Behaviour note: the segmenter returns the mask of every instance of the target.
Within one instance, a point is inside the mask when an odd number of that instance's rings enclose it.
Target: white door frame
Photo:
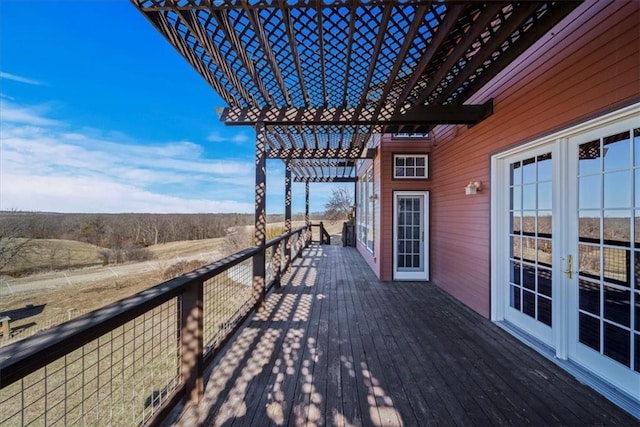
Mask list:
[[[617,123],[628,120],[636,120],[640,113],[640,102],[613,112],[492,156],[491,161],[491,261],[491,320],[498,322],[505,321],[506,301],[505,283],[508,283],[508,268],[504,265],[509,253],[509,239],[505,232],[508,222],[509,185],[507,164],[508,158],[527,152],[533,152],[542,146],[554,146],[554,155],[559,161],[554,162],[553,229],[554,236],[553,255],[553,276],[554,280],[553,303],[553,339],[549,344],[557,359],[570,359],[590,371],[597,377],[604,373],[591,369],[595,366],[606,371],[610,370],[596,359],[576,354],[577,312],[577,251],[576,247],[577,221],[575,208],[577,201],[577,191],[575,187],[576,169],[569,156],[576,156],[575,147],[568,142],[595,130],[599,134],[606,133],[606,129]],[[574,261],[573,278],[569,279],[565,272],[568,254],[573,255]],[[622,378],[618,375],[611,375],[607,380],[613,385]],[[625,389],[632,396],[640,391],[640,385],[635,389]],[[599,389],[598,383],[587,378],[582,378]],[[615,387],[625,390],[619,382]],[[536,341],[527,341],[534,346]],[[627,370],[627,374],[635,375]],[[544,353],[545,349],[538,347]]]
[[[557,245],[558,232],[561,228],[561,216],[559,210],[562,205],[558,200],[563,196],[554,188],[559,188],[557,184],[561,177],[562,170],[559,166],[558,157],[558,147],[555,141],[546,140],[534,145],[529,145],[520,150],[511,150],[506,154],[492,157],[492,217],[491,250],[492,302],[492,320],[497,321],[509,320],[509,316],[519,318],[519,326],[527,329],[529,333],[539,340],[550,346],[555,346],[558,341],[557,333],[559,329],[556,323],[562,312],[557,302],[561,297],[558,293],[562,288],[554,284],[563,273],[562,266],[564,261],[562,248]],[[503,262],[510,250],[509,231],[510,226],[509,215],[509,207],[510,195],[509,191],[510,173],[509,165],[513,162],[529,157],[533,157],[551,152],[553,161],[553,206],[552,227],[554,238],[552,254],[552,283],[554,283],[551,296],[552,302],[552,328],[523,314],[521,316],[508,306],[509,301],[503,284],[509,282],[510,272],[508,263]]]
[[[622,388],[627,381],[630,374],[628,369],[611,359],[604,358],[598,352],[579,342],[579,322],[578,318],[579,300],[578,271],[578,263],[576,262],[574,268],[574,276],[567,288],[571,290],[566,301],[569,313],[568,320],[568,357],[585,366],[599,366],[599,373]],[[606,135],[627,131],[636,124],[625,118],[604,124],[595,130],[583,132],[567,139],[569,164],[567,168],[569,176],[574,176],[573,180],[569,181],[569,191],[578,196],[578,149],[579,145]],[[567,242],[569,251],[575,254],[574,258],[578,260],[579,249],[578,234],[578,223],[574,218],[570,224],[575,228],[569,231],[575,238]],[[567,210],[575,216],[578,211],[578,202],[577,197],[572,197]],[[625,389],[625,391],[640,396],[640,382],[634,387]],[[633,320],[634,307],[632,305],[631,312]],[[640,203],[636,202],[636,207],[640,207]],[[633,173],[633,166],[631,166],[630,172]],[[633,236],[635,230],[630,230]],[[634,292],[633,285],[630,292]],[[633,322],[630,326],[633,330]],[[634,144],[633,140],[629,144]],[[640,349],[635,349],[636,353]]]
[[[429,280],[429,195],[429,191],[393,191],[393,248],[392,252],[393,262],[393,280]],[[396,253],[397,245],[397,201],[400,196],[423,196],[423,204],[422,209],[424,214],[422,218],[424,222],[423,224],[424,236],[422,248],[423,254],[424,271],[416,272],[398,272]]]

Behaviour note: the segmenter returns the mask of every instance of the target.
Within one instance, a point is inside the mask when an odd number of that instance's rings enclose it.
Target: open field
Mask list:
[[[72,240],[52,239],[33,239],[27,242],[28,248],[24,252],[23,256],[14,258],[4,269],[7,274],[14,275],[21,275],[44,270],[65,270],[96,265],[100,265],[98,254],[101,248],[91,244]],[[16,238],[14,241],[19,244],[27,241],[27,239]]]
[[[62,247],[67,243],[73,247],[85,248],[87,253],[82,257],[82,251],[78,251],[77,260],[86,259],[89,267],[63,271],[41,273],[19,278],[0,277],[0,315],[7,314],[13,319],[11,326],[23,330],[25,335],[31,330],[37,330],[61,323],[72,317],[85,313],[134,294],[168,279],[167,274],[169,270],[173,271],[177,265],[186,267],[185,272],[193,270],[198,266],[210,263],[225,256],[223,248],[224,238],[215,238],[202,240],[173,242],[149,246],[154,258],[150,261],[103,266],[90,263],[91,254],[98,247],[71,241],[59,241],[53,242]],[[326,222],[325,226],[330,234],[340,234],[342,226],[341,222]],[[303,222],[293,222],[293,227],[302,226]],[[277,229],[279,224],[269,224],[272,230]]]

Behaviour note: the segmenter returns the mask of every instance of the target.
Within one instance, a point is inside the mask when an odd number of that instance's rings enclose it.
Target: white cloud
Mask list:
[[[252,162],[207,158],[202,146],[189,141],[137,143],[125,135],[92,129],[74,129],[69,124],[48,118],[46,108],[41,106],[23,106],[1,99],[0,131],[0,210],[9,209],[70,212],[252,212],[253,205],[254,166]]]
[[[2,173],[2,194],[0,201],[1,209],[14,209],[34,211],[73,212],[98,212],[103,213],[136,212],[168,213],[183,212],[187,213],[210,212],[252,212],[253,203],[240,202],[232,200],[210,200],[202,198],[185,198],[149,191],[139,186],[116,182],[98,177],[92,177],[79,179],[68,176],[47,176],[20,174],[8,174]]]
[[[230,137],[226,137],[220,134],[220,132],[214,131],[207,136],[207,141],[216,143],[223,142],[230,142],[238,144],[242,144],[250,140],[247,134],[242,132],[236,133]]]
[[[3,122],[26,125],[41,126],[57,126],[61,124],[59,121],[47,118],[45,116],[49,108],[46,106],[39,106],[25,107],[19,106],[13,102],[7,97],[2,97],[0,100],[0,117]]]
[[[44,83],[40,81],[22,76],[17,75],[0,71],[0,79],[3,79],[10,80],[26,84],[33,85],[44,85]]]

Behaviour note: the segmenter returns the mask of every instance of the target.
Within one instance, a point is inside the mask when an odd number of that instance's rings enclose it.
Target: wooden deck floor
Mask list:
[[[205,400],[196,408],[187,408],[176,423],[180,425],[368,425],[385,426],[408,425],[638,425],[638,421],[485,319],[463,306],[430,283],[379,283],[355,249],[335,246],[312,246],[296,265],[283,287],[270,294],[264,311],[247,321],[213,365],[206,387]]]

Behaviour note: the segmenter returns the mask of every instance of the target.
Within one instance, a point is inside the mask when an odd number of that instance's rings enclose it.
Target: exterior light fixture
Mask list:
[[[465,191],[465,195],[472,195],[476,194],[481,191],[481,181],[470,181],[467,186],[464,187]]]

